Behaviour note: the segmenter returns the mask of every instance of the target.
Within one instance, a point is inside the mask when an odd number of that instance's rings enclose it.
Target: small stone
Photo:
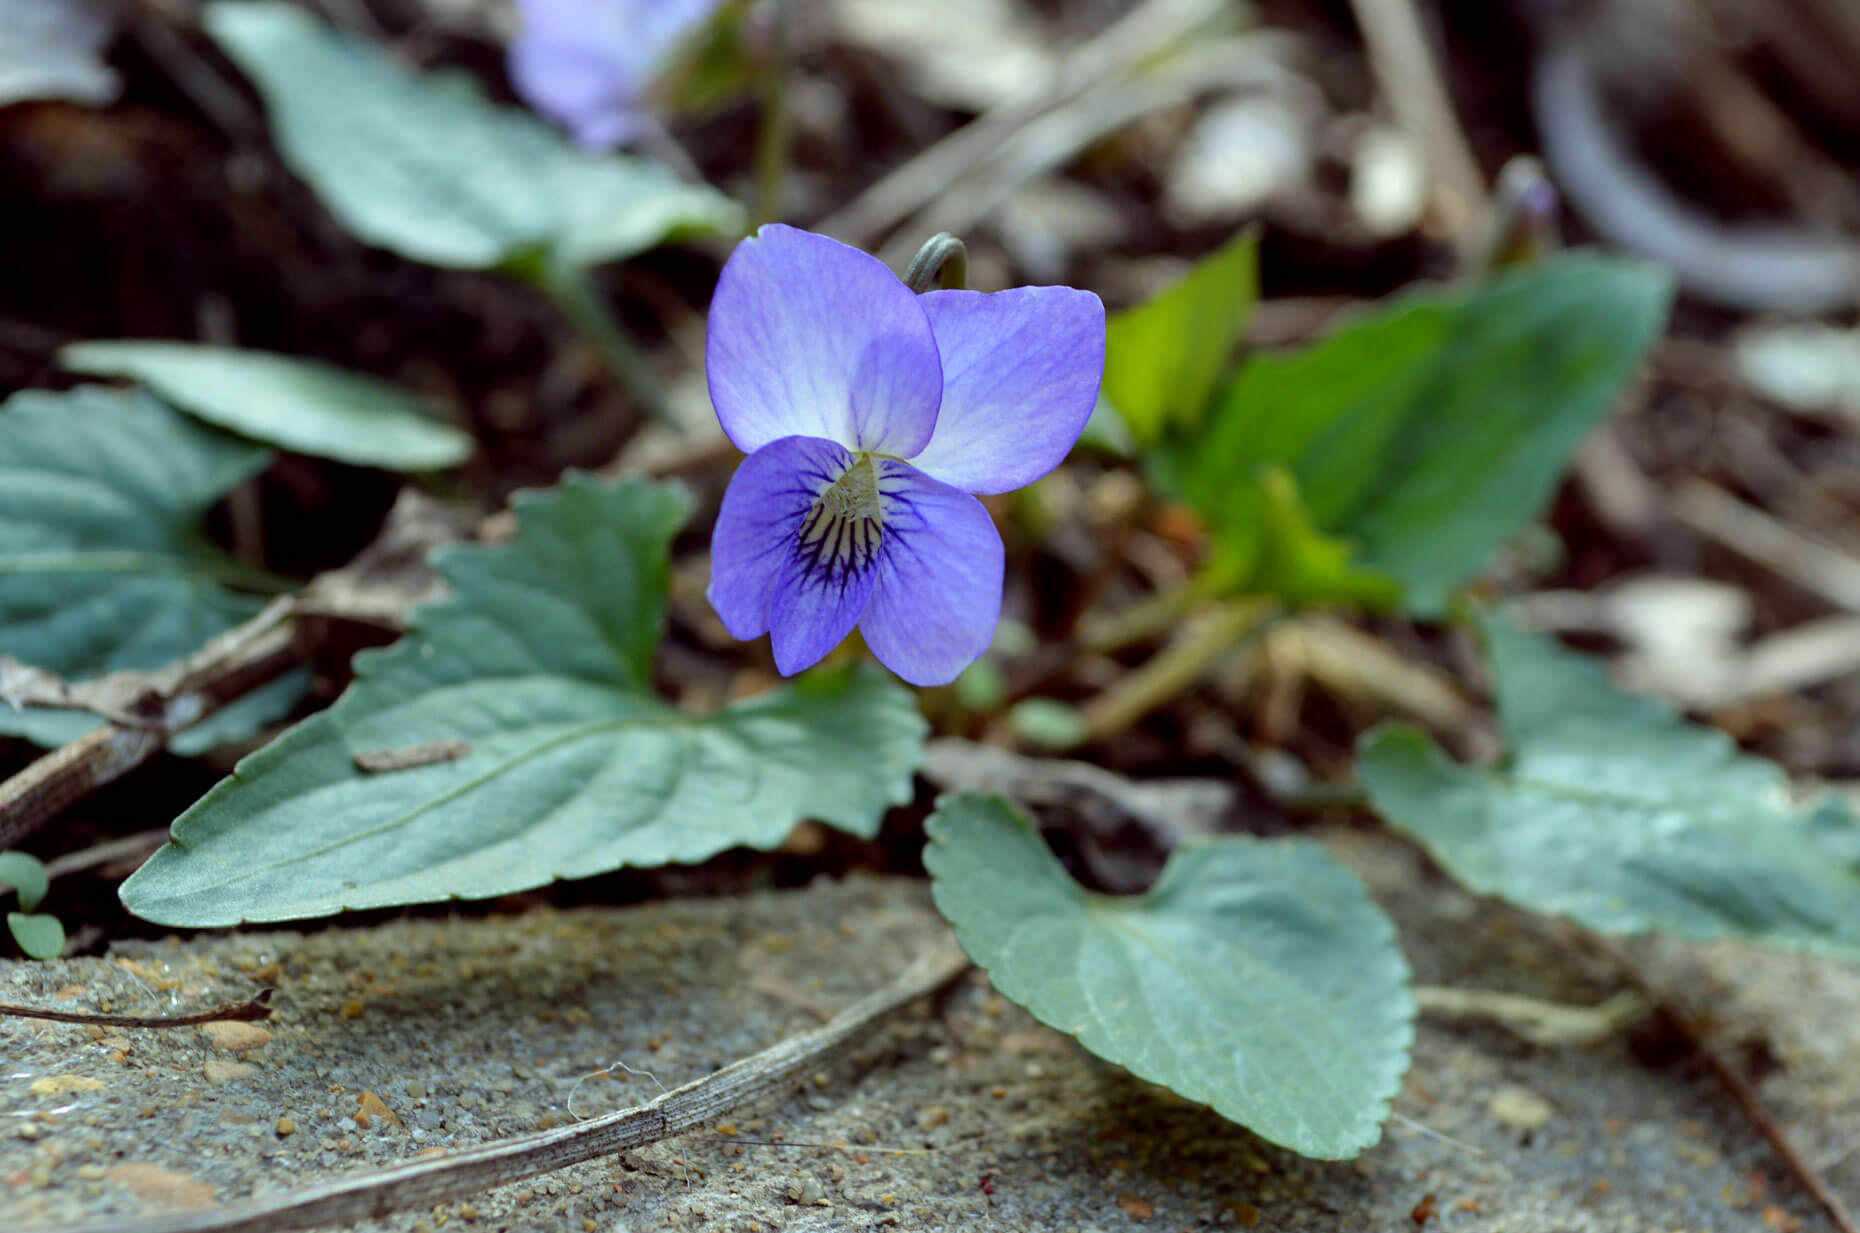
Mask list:
[[[457,1213],[459,1218],[467,1222],[476,1222],[480,1217],[479,1211],[473,1204],[465,1203],[459,1206]]]
[[[341,1005],[339,1012],[342,1017],[350,1019],[359,1018],[365,1011],[365,1004],[360,999],[350,999]]]
[[[810,1175],[793,1178],[788,1184],[786,1191],[787,1197],[794,1203],[806,1205],[817,1204],[823,1201],[825,1197],[824,1187],[818,1179]]]
[[[79,1179],[89,1181],[102,1181],[106,1175],[105,1167],[93,1163],[80,1165],[75,1170],[76,1175]]]
[[[242,1054],[266,1046],[271,1039],[271,1033],[266,1029],[251,1023],[236,1020],[210,1022],[199,1026],[200,1033],[209,1039],[214,1048],[224,1051]]]
[[[235,1082],[249,1078],[258,1073],[258,1067],[248,1063],[218,1059],[211,1059],[203,1063],[203,1071],[208,1081],[216,1083]]]
[[[939,1105],[931,1105],[920,1109],[917,1120],[921,1129],[926,1132],[947,1124],[951,1118],[951,1112],[947,1107]]]
[[[1499,1122],[1522,1131],[1535,1131],[1545,1125],[1554,1115],[1554,1108],[1548,1101],[1530,1089],[1516,1085],[1505,1085],[1495,1093],[1488,1105],[1488,1112]]]
[[[365,1091],[361,1097],[359,1107],[354,1117],[354,1122],[360,1127],[366,1129],[378,1121],[384,1127],[391,1126],[397,1128],[402,1126],[401,1120],[385,1102],[373,1091]]]
[[[106,1086],[102,1081],[84,1076],[72,1075],[53,1075],[34,1080],[29,1086],[29,1092],[36,1096],[55,1096],[101,1089]]]
[[[1154,1215],[1153,1205],[1136,1195],[1127,1192],[1118,1194],[1117,1204],[1133,1221],[1144,1221],[1151,1219]]]
[[[428,1095],[429,1089],[424,1082],[417,1080],[411,1080],[405,1086],[405,1091],[410,1099],[423,1099]]]
[[[1261,1214],[1258,1208],[1248,1202],[1236,1200],[1223,1204],[1224,1209],[1234,1225],[1249,1228],[1255,1226],[1259,1222]]]
[[[109,1167],[104,1174],[107,1178],[122,1184],[138,1198],[149,1202],[188,1207],[210,1206],[216,1202],[212,1186],[187,1174],[168,1170],[153,1164],[133,1162]]]
[[[286,1116],[279,1116],[276,1125],[276,1133],[280,1138],[292,1135],[296,1130],[296,1124],[293,1118]]]

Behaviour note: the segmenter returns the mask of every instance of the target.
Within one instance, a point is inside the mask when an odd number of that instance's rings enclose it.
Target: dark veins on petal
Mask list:
[[[869,457],[861,457],[820,496],[801,522],[796,550],[804,575],[818,584],[835,584],[843,589],[852,579],[861,576],[875,564],[881,542],[884,519],[880,504],[875,465]]]

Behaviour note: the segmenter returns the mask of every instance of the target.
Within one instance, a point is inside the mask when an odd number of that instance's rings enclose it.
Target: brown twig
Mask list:
[[[201,652],[155,674],[134,674],[143,697],[134,709],[153,716],[145,727],[112,722],[61,748],[45,754],[0,784],[0,849],[11,847],[77,800],[128,773],[166,747],[171,734],[212,714],[242,693],[282,673],[299,659],[289,624],[293,600],[280,599],[247,622],[210,642]]]
[[[265,988],[252,998],[241,1002],[228,1002],[206,1011],[170,1016],[127,1016],[56,1010],[46,1008],[0,1003],[0,1016],[36,1019],[91,1026],[148,1029],[172,1028],[221,1021],[257,1021],[270,1018],[274,1011],[269,1004],[275,989]]]
[[[948,941],[941,942],[888,987],[853,1004],[826,1023],[637,1106],[572,1125],[493,1142],[439,1159],[419,1160],[269,1198],[255,1199],[210,1210],[137,1221],[114,1220],[60,1233],[276,1233],[360,1222],[470,1196],[488,1189],[679,1135],[710,1123],[728,1111],[774,1091],[879,1020],[959,977],[969,966],[967,958]]]
[[[913,214],[946,191],[951,183],[994,156],[1005,142],[1041,116],[1169,50],[1219,9],[1207,0],[1147,0],[1100,33],[1069,50],[1059,61],[1059,68],[1049,88],[1007,101],[919,152],[817,225],[815,229],[867,248]]]
[[[1838,1233],[1860,1233],[1843,1200],[1834,1192],[1818,1169],[1805,1158],[1763,1103],[1752,1084],[1712,1044],[1705,1030],[1674,998],[1658,988],[1624,949],[1599,935],[1582,934],[1585,941],[1608,958],[1626,980],[1680,1033],[1775,1151],[1794,1180],[1821,1206]]]
[[[1485,217],[1488,201],[1485,178],[1474,156],[1428,44],[1425,30],[1411,0],[1352,0],[1352,8],[1366,43],[1373,70],[1401,127],[1418,143],[1438,184],[1453,196],[1461,238],[1472,235],[1474,230],[1463,225]]]

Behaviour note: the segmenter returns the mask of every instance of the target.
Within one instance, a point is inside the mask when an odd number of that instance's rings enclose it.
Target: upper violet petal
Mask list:
[[[778,438],[797,435],[829,439],[852,449],[908,457],[918,453],[933,436],[942,387],[942,366],[929,322],[916,297],[876,258],[833,240],[779,224],[769,224],[739,244],[722,271],[710,309],[706,364],[710,393],[724,431],[737,446],[749,453]]]
[[[975,661],[990,645],[1000,616],[1004,569],[1003,543],[989,513],[974,496],[925,475],[910,464],[887,460],[880,463],[879,489],[885,520],[876,581],[859,627],[876,657],[905,681],[922,686],[947,684]]]
[[[1023,487],[1055,468],[1074,445],[1096,405],[1104,368],[1106,330],[1104,306],[1095,294],[1066,287],[1024,287],[991,294],[956,290],[928,292],[918,297],[932,325],[943,367],[942,401],[934,435],[912,464],[935,478],[971,493],[1002,493]]]
[[[851,465],[854,457],[839,444],[815,438],[791,437],[774,441],[751,454],[741,463],[726,490],[712,540],[712,576],[707,595],[732,636],[746,641],[769,631],[771,607],[778,583],[800,537],[802,524],[818,499]]]

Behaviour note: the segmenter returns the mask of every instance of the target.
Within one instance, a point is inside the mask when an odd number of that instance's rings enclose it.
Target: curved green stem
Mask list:
[[[1218,602],[1201,622],[1081,708],[1085,742],[1100,740],[1125,730],[1149,713],[1191,688],[1233,650],[1267,628],[1283,612],[1279,600],[1269,596],[1249,596]]]
[[[776,220],[780,214],[782,190],[787,168],[790,129],[787,102],[787,87],[790,32],[790,22],[786,0],[774,0],[772,27],[761,73],[761,111],[755,149],[756,189],[753,217],[754,224]]]
[[[920,293],[931,289],[933,283],[943,289],[965,289],[967,279],[967,249],[961,239],[949,232],[939,232],[924,243],[907,268],[903,280],[913,292]]]
[[[549,266],[543,270],[538,283],[579,332],[596,345],[617,380],[646,415],[677,431],[685,431],[670,411],[668,392],[635,342],[614,317],[586,269]]]

